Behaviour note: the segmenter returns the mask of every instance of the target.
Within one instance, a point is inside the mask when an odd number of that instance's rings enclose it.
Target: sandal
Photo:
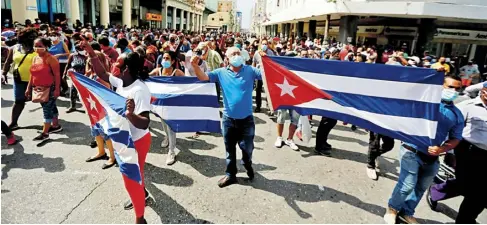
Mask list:
[[[111,164],[104,163],[102,167],[102,169],[107,169],[112,167],[118,163],[115,161]]]
[[[87,158],[85,162],[91,162],[101,160],[107,160],[110,158],[106,155],[108,154],[104,154],[104,155],[97,157],[96,158],[90,157],[88,159]]]

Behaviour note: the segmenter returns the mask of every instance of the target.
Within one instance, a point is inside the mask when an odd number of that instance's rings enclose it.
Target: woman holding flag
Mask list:
[[[120,76],[116,77],[109,73],[93,49],[87,41],[83,40],[81,45],[87,52],[91,61],[93,69],[99,78],[109,83],[116,88],[116,92],[127,99],[125,116],[130,123],[130,132],[137,152],[139,169],[141,179],[140,183],[123,174],[124,183],[131,200],[125,204],[125,209],[135,208],[136,219],[135,223],[139,224],[143,223],[147,223],[144,217],[145,201],[149,199],[149,194],[144,187],[144,167],[146,156],[150,148],[151,140],[151,136],[148,129],[150,121],[149,113],[151,109],[150,99],[151,95],[147,87],[143,81],[148,77],[148,71],[146,67],[143,67],[144,59],[140,57],[138,53],[133,52],[121,55],[117,61],[124,62],[116,65],[121,70]],[[117,157],[117,161],[122,160]],[[123,165],[123,162],[118,163]]]

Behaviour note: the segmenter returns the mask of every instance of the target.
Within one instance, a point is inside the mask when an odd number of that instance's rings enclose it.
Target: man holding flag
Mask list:
[[[242,160],[247,171],[247,175],[251,181],[254,177],[254,172],[252,166],[252,154],[254,146],[255,123],[252,113],[252,100],[253,84],[256,79],[261,80],[261,73],[259,69],[246,65],[240,51],[237,47],[230,47],[226,52],[226,56],[229,60],[229,67],[221,68],[212,71],[206,74],[199,68],[198,64],[201,59],[197,56],[193,56],[191,60],[195,73],[199,80],[209,81],[214,83],[219,82],[223,90],[223,98],[224,106],[222,122],[223,134],[226,151],[226,175],[218,181],[218,187],[224,187],[236,183],[237,164],[236,155],[236,145],[238,144],[242,152]]]

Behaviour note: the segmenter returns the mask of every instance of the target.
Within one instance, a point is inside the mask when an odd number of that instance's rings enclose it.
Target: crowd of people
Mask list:
[[[19,118],[27,102],[40,103],[43,110],[43,130],[33,141],[44,141],[49,138],[49,134],[63,131],[56,100],[60,96],[70,98],[71,104],[65,113],[84,112],[75,106],[79,99],[76,87],[67,83],[68,71],[75,71],[97,81],[127,98],[128,118],[133,139],[143,139],[144,145],[136,145],[140,170],[143,176],[144,165],[151,141],[148,129],[150,120],[151,94],[143,81],[150,76],[195,76],[199,79],[215,83],[219,100],[223,100],[222,132],[226,151],[226,175],[218,181],[218,186],[223,187],[236,183],[237,164],[236,145],[242,150],[243,160],[249,179],[253,179],[252,154],[254,147],[255,124],[253,114],[261,112],[263,87],[261,57],[274,56],[309,58],[320,60],[338,60],[359,63],[381,63],[390,65],[432,68],[445,73],[444,87],[436,143],[427,149],[422,149],[410,143],[402,143],[400,150],[400,171],[399,180],[388,203],[388,208],[384,218],[387,223],[395,223],[398,216],[406,223],[418,223],[413,216],[417,205],[433,181],[439,166],[439,155],[454,150],[459,157],[456,165],[457,179],[444,184],[432,186],[432,195],[428,195],[428,202],[432,207],[439,201],[455,195],[446,193],[454,190],[465,197],[457,218],[458,223],[473,223],[485,206],[487,196],[472,174],[482,170],[487,160],[487,85],[485,81],[481,82],[478,66],[471,60],[455,74],[446,57],[436,57],[425,51],[421,57],[408,55],[403,48],[387,47],[380,55],[374,46],[367,46],[324,42],[319,39],[300,38],[284,40],[277,37],[259,37],[249,34],[213,32],[186,32],[164,29],[128,28],[124,26],[98,27],[76,23],[72,29],[66,23],[58,21],[52,25],[42,24],[37,19],[34,25],[28,20],[23,28],[12,29],[8,27],[2,31],[2,49],[7,49],[2,75],[2,83],[8,83],[7,74],[13,74],[14,99],[9,125],[2,120],[2,132],[6,135],[9,146],[16,143],[13,131],[19,127]],[[276,110],[277,123],[275,147],[280,148],[286,146],[298,152],[299,148],[293,141],[300,116],[295,110]],[[393,149],[395,139],[370,131],[368,158],[365,175],[377,181],[378,157]],[[88,144],[98,151],[85,162],[107,160],[102,168],[107,169],[117,164],[111,139],[98,130],[93,129],[91,134],[95,140]],[[150,193],[142,187],[123,177],[131,199],[124,205],[125,209],[135,208],[136,223],[145,223],[144,207]],[[330,132],[339,121],[332,118],[321,117],[316,134],[315,152],[324,155],[331,155],[332,146],[326,141]],[[169,149],[166,164],[171,165],[176,162],[176,133],[162,121],[166,136],[161,146]],[[284,123],[289,118],[290,122],[288,136],[283,138]],[[469,93],[462,103],[455,105],[464,89]],[[256,108],[252,103],[253,90],[256,92]]]

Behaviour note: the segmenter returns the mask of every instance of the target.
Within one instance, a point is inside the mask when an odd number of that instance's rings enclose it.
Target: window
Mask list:
[[[220,18],[219,21],[224,21],[224,19],[222,18]]]
[[[2,7],[0,8],[5,9],[11,9],[11,0],[2,0]]]
[[[212,18],[212,21],[216,20],[214,19],[216,18]]]
[[[62,0],[51,0],[51,4],[52,6],[51,11],[52,9],[53,13],[65,13],[65,5],[64,7],[65,2]],[[48,0],[36,0],[37,2],[38,13],[39,12],[44,13],[48,13],[49,11],[49,7],[48,9],[49,3],[48,5]]]

